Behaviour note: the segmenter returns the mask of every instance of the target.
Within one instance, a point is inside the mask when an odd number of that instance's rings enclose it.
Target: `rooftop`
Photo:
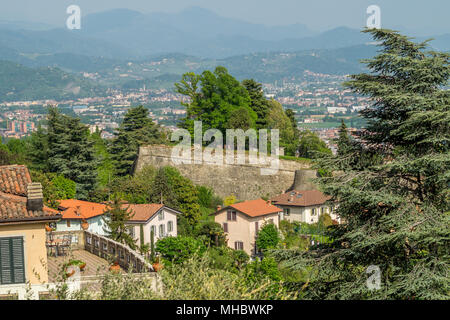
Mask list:
[[[134,214],[130,220],[131,221],[138,222],[147,221],[155,215],[160,209],[164,207],[164,205],[162,204],[128,204],[123,206],[126,208],[130,208],[128,209]]]
[[[251,200],[233,204],[228,207],[222,209],[218,211],[228,208],[233,208],[251,217],[257,217],[280,212],[283,211],[279,208],[262,199],[258,199],[256,200]]]
[[[39,192],[36,193],[36,187],[41,188],[39,183],[34,185],[33,197],[28,198],[28,186],[32,184],[31,178],[27,167],[22,165],[10,165],[8,166],[0,166],[0,223],[8,223],[25,222],[38,221],[57,220],[61,217],[58,212],[43,205],[43,199],[39,199]],[[34,201],[33,206],[29,205],[29,201]]]
[[[318,190],[293,190],[277,196],[271,199],[272,202],[277,205],[292,206],[299,206],[304,207],[324,204],[328,200],[332,197],[327,196]]]
[[[69,199],[65,200],[58,200],[59,204],[58,209],[61,210],[63,220],[64,219],[89,219],[101,215],[103,215],[107,208],[107,205],[102,203],[97,203],[79,200],[73,199]]]

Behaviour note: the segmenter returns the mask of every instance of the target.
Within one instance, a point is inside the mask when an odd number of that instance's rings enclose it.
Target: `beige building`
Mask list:
[[[309,223],[317,223],[321,214],[329,214],[334,223],[339,223],[340,219],[333,211],[333,207],[326,203],[330,198],[318,190],[306,190],[302,191],[298,190],[292,190],[275,197],[271,199],[272,203],[283,210],[281,217],[282,220],[287,220],[291,222],[295,221]]]
[[[227,242],[228,246],[236,250],[240,249],[245,251],[250,255],[254,255],[256,252],[256,246],[255,242],[257,233],[262,226],[266,223],[274,223],[278,228],[280,216],[283,210],[262,199],[258,199],[234,204],[223,208],[218,207],[218,209],[215,215],[215,222],[219,223],[223,228],[227,236]]]
[[[48,282],[46,238],[45,225],[50,222],[54,222],[62,218],[58,212],[43,205],[42,186],[38,183],[32,183],[28,170],[24,165],[0,166],[0,288],[7,286],[22,285],[28,282],[32,284],[42,284]]]

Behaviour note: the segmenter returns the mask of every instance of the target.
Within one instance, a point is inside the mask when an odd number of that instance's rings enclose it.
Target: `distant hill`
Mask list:
[[[100,95],[102,92],[101,88],[84,79],[74,75],[66,73],[57,68],[45,67],[35,69],[26,67],[13,62],[4,61],[0,61],[0,93],[1,101],[9,101],[39,99],[53,99],[82,97],[94,95]]]
[[[321,33],[315,32],[300,24],[281,26],[269,26],[261,24],[254,24],[239,20],[223,17],[211,11],[193,6],[178,13],[154,13],[148,14],[126,9],[117,9],[90,14],[82,18],[81,30],[66,30],[63,25],[58,29],[37,25],[33,30],[27,29],[27,23],[19,22],[0,23],[0,47],[16,50],[18,54],[27,56],[66,53],[83,56],[95,56],[110,59],[141,59],[149,55],[164,54],[175,52],[210,59],[222,59],[235,56],[255,53],[286,52],[295,52],[316,49],[334,49],[365,44],[372,41],[368,34],[363,34],[358,30],[345,27],[340,27]],[[440,50],[450,50],[450,34],[438,36],[431,44]],[[28,27],[32,28],[34,24],[30,23]]]

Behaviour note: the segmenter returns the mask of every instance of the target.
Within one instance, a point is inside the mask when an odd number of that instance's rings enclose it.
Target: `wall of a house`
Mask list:
[[[160,221],[158,213],[156,214],[145,224],[143,228],[144,236],[144,243],[151,244],[151,227],[155,225],[155,229],[154,242],[155,242],[161,238],[159,234],[159,226],[164,223],[166,236],[172,236],[176,237],[178,233],[177,232],[177,218],[175,213],[166,209],[163,209],[164,213],[164,219]],[[134,238],[137,239],[137,244],[140,245],[140,224],[133,224]],[[168,224],[170,220],[172,222],[173,230],[170,232],[168,232]]]
[[[94,233],[104,236],[106,234],[103,228],[105,225],[102,218],[104,216],[100,215],[86,220],[89,224],[89,226],[88,231]],[[56,223],[56,231],[75,231],[82,230],[81,225],[81,220],[70,219],[70,227],[67,226],[67,219],[62,219]]]
[[[256,228],[255,222],[258,222],[259,229],[267,222],[271,219],[273,219],[273,222],[278,228],[279,224],[279,218],[278,213],[276,213],[260,217],[253,217],[253,218],[239,212],[237,212],[236,217],[236,221],[227,221],[227,210],[223,210],[215,216],[215,222],[219,223],[223,227],[223,223],[228,223],[228,232],[226,233],[228,241],[227,244],[230,248],[235,249],[235,241],[243,241],[243,250],[249,254],[249,255],[253,255],[255,247],[255,238],[257,233]]]
[[[0,226],[0,237],[23,237],[24,245],[24,257],[26,281],[28,281],[32,284],[48,283],[48,273],[45,267],[47,263],[46,235],[45,228],[45,223],[30,223],[28,224],[18,224],[4,225]]]

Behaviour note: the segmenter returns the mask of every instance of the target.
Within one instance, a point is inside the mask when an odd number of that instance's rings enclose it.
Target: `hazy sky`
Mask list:
[[[223,16],[236,18],[255,23],[261,23],[269,25],[278,25],[298,23],[304,24],[314,30],[320,31],[343,25],[355,28],[360,28],[365,25],[367,17],[365,11],[368,6],[374,4],[380,6],[382,23],[383,27],[393,28],[399,26],[422,33],[450,33],[450,21],[448,17],[450,10],[450,0],[444,0],[11,0],[0,0],[0,19],[42,22],[63,27],[67,18],[66,9],[71,4],[80,5],[83,15],[115,8],[125,8],[137,10],[143,12],[177,12],[187,7],[197,6],[209,9]]]

